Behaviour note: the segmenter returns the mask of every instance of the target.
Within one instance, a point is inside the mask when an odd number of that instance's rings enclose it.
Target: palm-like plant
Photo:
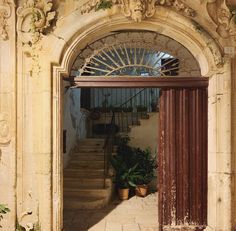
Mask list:
[[[154,169],[158,168],[157,167],[156,158],[152,157],[152,155],[150,150],[148,147],[146,150],[142,150],[138,148],[136,149],[134,149],[135,154],[133,156],[134,160],[138,165],[136,169],[136,172],[137,170],[139,176],[135,178],[135,184],[140,185],[146,184],[150,183],[153,179],[155,175],[154,174]]]
[[[116,172],[115,177],[115,182],[118,188],[122,189],[126,188],[135,187],[139,185],[146,185],[152,181],[155,175],[154,173],[154,169],[157,168],[156,159],[152,155],[150,149],[142,150],[139,148],[133,148],[128,145],[129,138],[123,138],[118,145],[117,155],[111,158],[111,164]]]
[[[120,156],[116,156],[111,158],[111,164],[115,170],[116,172],[115,178],[115,182],[118,188],[122,189],[127,188],[134,187],[137,185],[133,182],[137,181],[137,179],[139,176],[139,172],[135,171],[138,166],[138,164],[136,164],[133,166],[132,167],[128,166],[127,162]]]

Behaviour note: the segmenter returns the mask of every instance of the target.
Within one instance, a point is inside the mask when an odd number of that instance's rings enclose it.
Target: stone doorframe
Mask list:
[[[63,80],[70,81],[70,85],[74,88],[101,88],[107,87],[114,88],[161,88],[160,101],[160,118],[159,131],[158,150],[158,197],[159,231],[183,230],[190,231],[201,231],[205,230],[207,223],[207,166],[208,162],[207,149],[207,134],[208,126],[207,122],[208,108],[208,79],[200,77],[103,77],[100,76],[96,77],[68,77]]]
[[[47,231],[60,231],[62,227],[62,210],[63,206],[62,193],[62,123],[63,93],[63,77],[67,77],[73,62],[80,50],[84,48],[88,43],[114,31],[121,30],[136,29],[154,31],[171,37],[185,46],[194,55],[200,66],[202,76],[206,76],[210,78],[208,108],[209,108],[208,153],[208,159],[213,165],[209,166],[208,177],[209,200],[208,203],[208,218],[209,230],[221,229],[224,230],[231,230],[232,207],[231,188],[230,190],[231,181],[230,177],[219,173],[226,172],[230,175],[232,173],[231,166],[231,96],[231,90],[230,86],[231,76],[231,68],[229,60],[223,66],[221,51],[214,39],[210,37],[208,33],[203,30],[199,33],[195,25],[188,19],[173,12],[167,12],[163,11],[159,12],[151,19],[138,23],[132,22],[119,13],[109,14],[105,11],[101,11],[90,15],[79,16],[81,20],[77,20],[78,14],[75,12],[60,20],[54,33],[42,41],[42,54],[38,63],[42,68],[38,78],[31,80],[28,84],[34,86],[38,86],[40,98],[34,98],[43,104],[40,110],[49,113],[49,121],[45,121],[44,115],[34,115],[39,122],[44,125],[46,129],[37,138],[37,142],[46,143],[43,147],[38,147],[46,155],[37,157],[45,164],[38,174],[41,184],[38,190],[38,215],[42,230]],[[217,165],[218,161],[216,157],[218,152],[224,153],[221,165]],[[216,205],[218,197],[222,198],[226,195],[224,205],[220,204]],[[223,126],[219,125],[221,121],[225,121]],[[224,137],[224,142],[220,143],[221,138]],[[23,139],[18,137],[20,142]]]

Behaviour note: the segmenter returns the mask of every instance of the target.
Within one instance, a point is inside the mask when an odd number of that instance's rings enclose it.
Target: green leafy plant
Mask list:
[[[114,182],[115,182],[118,188],[123,189],[127,188],[134,187],[136,186],[134,182],[138,176],[136,169],[138,165],[139,164],[133,165],[135,166],[129,167],[128,165],[125,161],[121,156],[116,156],[111,158],[111,164],[114,169],[115,169],[116,173]]]
[[[119,139],[117,143],[118,146],[117,151],[117,155],[111,158],[111,163],[116,172],[115,179],[117,186],[121,188],[126,187],[134,187],[137,185],[147,184],[151,182],[155,175],[153,170],[157,168],[156,158],[153,157],[150,148],[143,150],[139,148],[134,148],[128,145],[129,137],[124,137]]]
[[[0,204],[0,222],[3,218],[3,215],[11,211],[10,210],[7,206],[8,205]],[[1,224],[0,227],[2,227]]]
[[[112,2],[108,0],[101,0],[101,1],[97,6],[95,10],[96,11],[103,9],[103,10],[108,9],[110,9],[112,6]]]
[[[142,185],[150,183],[153,179],[155,175],[154,171],[157,167],[156,158],[152,156],[150,148],[143,150],[139,148],[134,148],[128,145],[129,137],[123,137],[118,140],[117,144],[118,146],[117,151],[117,155],[111,158],[111,164],[116,171],[115,180],[116,185],[120,188],[134,187],[137,185]]]
[[[158,168],[157,167],[157,165],[156,158],[152,157],[152,154],[150,148],[144,149],[146,150],[141,150],[140,148],[136,148],[135,150],[134,148],[134,154],[133,156],[134,160],[138,165],[136,169],[136,170],[138,174],[138,178],[137,176],[134,182],[137,185],[141,185],[150,183],[153,179],[155,175],[154,174],[154,169]]]

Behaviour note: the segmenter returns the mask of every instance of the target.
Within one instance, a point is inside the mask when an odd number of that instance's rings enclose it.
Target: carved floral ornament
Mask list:
[[[216,31],[222,38],[228,38],[232,36],[234,36],[236,40],[236,10],[230,10],[227,4],[226,5],[227,0],[208,0],[206,5],[209,16],[216,25],[217,26]],[[234,6],[236,9],[236,2]]]
[[[140,22],[146,18],[148,18],[152,17],[155,13],[157,7],[160,6],[173,8],[175,10],[183,13],[188,16],[193,17],[196,15],[195,11],[191,8],[189,7],[180,0],[109,0],[89,0],[88,2],[84,4],[81,8],[81,12],[82,14],[92,12],[90,11],[98,9],[101,4],[102,3],[107,2],[111,2],[112,5],[117,5],[120,7],[121,11],[124,15],[125,16],[130,18],[137,22]]]
[[[10,18],[11,14],[11,7],[10,3],[6,0],[0,0],[0,39],[5,40],[9,39],[8,38],[7,23],[7,19]]]
[[[17,29],[18,35],[21,40],[24,44],[28,44],[30,45],[34,44],[39,41],[39,40],[45,32],[50,26],[51,21],[55,18],[55,11],[52,11],[52,7],[53,5],[52,0],[26,0],[26,1],[21,8],[20,6],[17,10],[18,19],[17,24]]]
[[[11,139],[10,132],[10,127],[9,118],[8,114],[3,112],[4,113],[0,113],[0,145],[5,145],[9,143]]]

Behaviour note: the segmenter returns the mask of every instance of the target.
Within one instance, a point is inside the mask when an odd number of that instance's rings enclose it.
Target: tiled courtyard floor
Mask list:
[[[64,211],[64,230],[67,231],[158,231],[158,220],[157,197],[157,193],[153,193],[144,198],[138,197],[135,196],[126,201],[115,201],[105,208],[97,210],[84,210],[68,211]]]

